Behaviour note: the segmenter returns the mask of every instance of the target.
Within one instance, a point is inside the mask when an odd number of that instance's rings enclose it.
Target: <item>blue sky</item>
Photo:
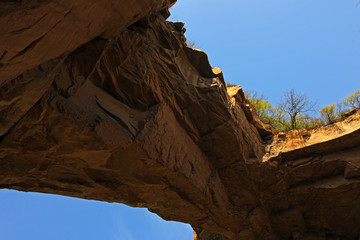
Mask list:
[[[227,0],[180,0],[171,10],[173,16],[169,19],[186,22],[186,36],[197,43],[198,47],[206,51],[213,66],[221,68],[227,81],[265,94],[272,103],[276,103],[285,90],[293,88],[306,93],[314,100],[318,100],[320,106],[335,102],[360,88],[360,9],[356,0]],[[123,205],[77,199],[51,195],[0,190],[0,239],[9,240],[35,239],[40,240],[77,240],[81,239],[92,240],[168,240],[192,239],[192,231],[189,225],[165,221],[143,209],[131,208]]]
[[[186,224],[169,221],[165,221],[155,214],[151,213],[146,209],[128,207],[122,204],[101,202],[67,197],[48,194],[32,193],[27,193],[11,190],[0,190],[0,239],[5,240],[73,240],[174,240],[179,240],[192,239],[193,235],[191,227]]]
[[[277,103],[280,97],[285,90],[294,88],[301,92],[307,93],[310,98],[318,101],[318,106],[323,106],[333,102],[337,102],[353,92],[360,87],[360,7],[357,0],[266,0],[228,0],[224,1],[214,0],[202,1],[180,0],[173,8],[171,19],[185,22],[187,38],[196,42],[199,48],[206,51],[213,67],[220,67],[223,71],[226,81],[242,86],[246,89],[255,90],[260,93],[264,93],[272,103]]]

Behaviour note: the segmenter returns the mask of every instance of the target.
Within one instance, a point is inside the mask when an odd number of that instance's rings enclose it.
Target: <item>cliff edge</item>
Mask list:
[[[198,239],[357,239],[360,231],[360,132],[359,112],[335,126],[318,129],[310,134],[277,135],[271,127],[261,122],[239,87],[227,89],[220,69],[211,67],[205,52],[187,47],[182,23],[166,22],[174,0],[134,1],[94,1],[0,1],[0,94],[0,188],[4,188],[51,193],[96,200],[125,203],[131,206],[145,207],[165,219],[190,223],[196,232]]]

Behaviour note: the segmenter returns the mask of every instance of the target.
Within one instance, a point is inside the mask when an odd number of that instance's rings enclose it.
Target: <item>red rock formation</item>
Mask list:
[[[198,239],[356,239],[360,230],[359,131],[359,115],[353,115],[351,130],[333,139],[314,140],[310,146],[283,148],[281,136],[271,141],[274,132],[271,127],[261,123],[239,88],[231,88],[228,95],[220,69],[211,69],[204,52],[186,47],[183,24],[166,22],[169,7],[175,2],[170,0],[144,1],[39,1],[0,2],[0,23],[1,29],[0,54],[0,187],[29,191],[37,191],[98,200],[125,203],[132,206],[146,207],[166,219],[190,223],[196,231]]]

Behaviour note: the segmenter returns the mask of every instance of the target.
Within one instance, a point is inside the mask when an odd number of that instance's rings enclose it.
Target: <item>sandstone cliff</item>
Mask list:
[[[146,207],[166,219],[190,223],[196,231],[199,239],[357,239],[360,228],[360,126],[358,113],[341,123],[310,133],[291,133],[287,135],[276,135],[271,127],[261,123],[239,87],[227,90],[220,70],[211,67],[204,52],[186,47],[183,24],[167,22],[168,8],[175,2],[170,0],[138,1],[70,1],[62,0],[42,1],[2,1],[0,4],[0,152],[0,188],[10,188],[25,191],[37,191],[98,200],[124,203],[133,206]]]

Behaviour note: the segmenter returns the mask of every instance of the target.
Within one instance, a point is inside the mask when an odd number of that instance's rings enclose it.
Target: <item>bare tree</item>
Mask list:
[[[187,47],[194,48],[198,48],[197,45],[197,43],[195,41],[187,39],[186,42]]]
[[[305,94],[296,92],[294,88],[285,92],[279,104],[279,110],[284,112],[289,118],[290,127],[291,129],[295,129],[299,127],[299,118],[308,112],[314,111],[316,106],[316,103],[309,100],[309,97]]]

